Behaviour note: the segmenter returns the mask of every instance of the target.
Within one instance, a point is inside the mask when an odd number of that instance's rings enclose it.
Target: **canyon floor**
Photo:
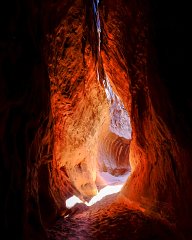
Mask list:
[[[125,202],[117,200],[119,199],[118,194],[114,194],[105,197],[100,201],[89,207],[88,207],[81,203],[76,205],[71,209],[64,213],[62,217],[59,218],[53,227],[48,230],[49,239],[52,240],[106,240],[122,240],[126,239],[133,240],[161,240],[180,239],[175,232],[175,228],[174,224],[171,224],[161,218],[156,216],[152,213],[146,213],[140,210],[133,209],[129,208]]]

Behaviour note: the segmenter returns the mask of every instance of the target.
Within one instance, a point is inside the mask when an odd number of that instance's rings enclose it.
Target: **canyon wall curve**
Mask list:
[[[50,0],[42,1],[27,0],[26,2],[13,1],[14,11],[11,11],[8,3],[2,4],[1,25],[2,32],[1,43],[0,97],[1,105],[0,119],[1,125],[1,146],[0,153],[2,161],[1,177],[2,201],[2,222],[3,230],[9,238],[13,232],[21,239],[46,239],[46,228],[66,209],[65,199],[73,194],[83,197],[90,197],[96,194],[97,168],[97,161],[110,156],[109,162],[117,161],[120,167],[130,164],[131,175],[120,193],[120,198],[125,198],[132,204],[174,222],[186,238],[190,239],[192,209],[191,174],[192,138],[190,85],[188,79],[189,69],[186,64],[187,43],[184,36],[188,32],[184,18],[178,19],[179,12],[185,12],[187,8],[174,3],[168,4],[164,1],[157,1],[155,5],[151,0],[138,1],[108,0],[93,1],[83,0],[63,1],[59,0],[55,1]],[[130,117],[132,132],[130,141],[115,133],[108,130],[112,121],[110,114],[110,104],[104,91],[107,78],[114,93],[123,105],[124,117],[126,111]],[[94,20],[98,13],[101,31],[98,35],[98,22]],[[116,149],[117,144],[123,148],[121,152]],[[97,3],[97,13],[92,3]]]

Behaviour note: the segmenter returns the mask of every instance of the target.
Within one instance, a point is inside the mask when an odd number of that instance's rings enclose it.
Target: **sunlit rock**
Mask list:
[[[183,239],[191,240],[192,192],[191,164],[192,148],[192,105],[190,80],[191,68],[187,66],[190,42],[190,29],[187,10],[191,8],[182,2],[158,0],[154,1],[116,0],[88,1],[76,0],[14,1],[3,1],[1,5],[0,76],[0,118],[1,200],[2,234],[7,239],[47,239],[46,228],[66,211],[65,200],[74,195],[82,199],[94,197],[100,189],[98,183],[105,184],[99,171],[118,177],[131,170],[130,176],[118,195],[138,208],[138,212],[143,208],[153,219],[157,216],[167,224],[175,227],[174,231]],[[122,226],[127,223],[121,215]],[[129,211],[127,205],[123,206],[123,211]]]

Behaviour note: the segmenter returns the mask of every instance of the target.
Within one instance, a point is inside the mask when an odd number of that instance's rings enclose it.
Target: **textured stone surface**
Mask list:
[[[62,217],[59,219],[53,228],[49,229],[48,234],[50,240],[59,240],[64,239],[72,240],[82,239],[80,240],[98,239],[115,240],[119,239],[146,240],[150,240],[181,239],[175,233],[175,227],[171,225],[168,226],[166,222],[162,219],[149,214],[150,213],[146,214],[138,210],[132,209],[127,208],[126,204],[121,202],[115,201],[116,196],[115,194],[105,198],[100,202],[92,206],[87,209],[79,210],[80,206],[75,208],[75,206],[73,212],[68,212]]]
[[[96,183],[95,185],[98,161],[108,161],[113,165],[129,167],[129,160],[124,161],[124,156],[118,156],[122,153],[118,153],[124,146],[120,139],[123,137],[129,139],[131,138],[131,132],[129,118],[123,104],[113,91],[108,80],[107,85],[105,90],[109,92],[106,98],[103,83],[101,84],[97,76],[97,67],[93,58],[90,44],[85,45],[82,53],[82,40],[85,36],[83,26],[85,24],[83,6],[81,1],[76,1],[76,5],[70,8],[63,19],[55,29],[53,34],[48,37],[50,46],[49,57],[49,74],[51,82],[51,103],[54,125],[54,144],[53,163],[56,167],[58,172],[62,169],[66,174],[72,184],[82,197],[89,197],[94,196],[97,192]],[[102,159],[102,155],[99,152],[99,145],[107,144],[106,138],[109,138],[110,132],[114,132],[114,140],[119,138],[120,144],[113,145],[109,144],[108,148],[104,148],[105,152],[109,159]],[[110,151],[114,153],[110,156]],[[107,166],[104,167],[108,170]]]
[[[181,145],[179,147],[180,138],[183,134],[178,129],[178,123],[174,121],[177,115],[176,110],[173,105],[167,103],[172,103],[165,89],[165,81],[169,81],[173,89],[169,88],[169,91],[174,91],[175,84],[170,75],[167,79],[160,79],[157,72],[158,70],[153,62],[154,56],[153,48],[150,44],[149,34],[152,29],[148,23],[149,19],[147,14],[148,10],[148,2],[130,1],[126,2],[117,0],[118,4],[114,4],[107,1],[103,1],[100,14],[102,21],[104,31],[103,36],[103,50],[102,54],[103,58],[104,66],[108,75],[115,86],[118,93],[130,114],[133,133],[133,137],[130,146],[130,152],[129,159],[132,171],[131,177],[122,191],[130,199],[145,204],[146,208],[150,207],[155,208],[160,202],[163,205],[162,210],[166,216],[174,212],[181,221],[189,216],[187,211],[182,212],[184,203],[190,194],[183,195],[183,189],[185,189],[185,182],[189,177],[189,172],[182,163],[184,154],[186,161],[190,161],[190,150],[186,153]],[[178,117],[177,120],[182,122],[183,120]],[[160,41],[157,42],[160,46]],[[189,220],[185,223],[188,224]]]
[[[105,132],[104,129],[100,136],[99,140],[98,157],[98,167],[100,171],[107,171],[113,174],[116,170],[121,169],[126,169],[130,167],[129,160],[129,150],[130,140],[129,140],[122,138],[107,130]]]
[[[187,11],[188,5],[177,1],[103,0],[99,3],[101,31],[100,58],[98,54],[98,34],[91,1],[69,0],[28,0],[24,1],[15,0],[1,2],[0,15],[1,36],[0,42],[0,150],[1,166],[0,170],[1,184],[1,226],[8,240],[12,235],[18,239],[46,239],[45,227],[53,222],[55,217],[65,209],[65,199],[76,191],[74,177],[69,170],[63,166],[66,160],[62,154],[69,154],[66,143],[79,144],[79,140],[86,138],[81,148],[91,149],[90,155],[95,159],[95,147],[96,136],[103,137],[103,149],[109,151],[110,160],[122,158],[128,161],[123,152],[115,149],[116,143],[122,142],[122,146],[126,145],[123,139],[112,138],[106,146],[104,135],[107,141],[109,133],[95,133],[91,141],[92,130],[97,132],[103,120],[96,119],[102,116],[107,119],[103,127],[110,123],[110,118],[102,115],[95,117],[91,115],[104,110],[108,103],[104,99],[104,89],[97,83],[97,65],[101,78],[105,75],[102,71],[104,67],[112,88],[124,105],[131,118],[133,140],[130,145],[130,162],[132,169],[132,175],[122,192],[127,198],[135,201],[144,208],[155,211],[168,219],[174,214],[177,231],[183,231],[184,239],[191,239],[192,194],[191,187],[192,126],[191,121],[192,106],[190,81],[191,67],[187,66],[190,42],[188,35],[190,29]],[[72,128],[77,117],[80,129],[88,128],[90,132],[82,132],[76,135]],[[78,156],[70,156],[73,162],[78,163]],[[81,106],[80,111],[76,109],[75,99]],[[95,168],[89,180],[95,180]],[[85,109],[85,114],[80,117],[81,110]],[[91,159],[91,170],[95,163]],[[103,156],[107,156],[108,152],[104,152]],[[55,95],[54,88],[59,93]],[[65,125],[64,122],[67,113]]]

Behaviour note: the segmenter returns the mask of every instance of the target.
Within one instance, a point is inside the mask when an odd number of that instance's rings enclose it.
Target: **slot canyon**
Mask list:
[[[158,0],[37,0],[13,0],[1,2],[0,13],[1,24],[0,51],[0,155],[1,163],[0,174],[1,226],[3,239],[50,240],[128,239],[133,240],[163,240],[170,239],[192,240],[192,97],[190,83],[189,47],[190,39],[188,5],[181,2]],[[108,188],[109,194],[99,201],[90,203],[103,191]],[[74,196],[78,202],[70,207],[66,205]],[[113,193],[111,188],[117,187]]]

